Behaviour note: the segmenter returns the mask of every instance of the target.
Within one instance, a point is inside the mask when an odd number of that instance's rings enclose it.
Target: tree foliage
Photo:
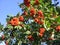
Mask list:
[[[56,11],[56,9],[54,5],[53,5],[51,0],[24,0],[24,2],[23,3],[19,5],[22,9],[23,13],[21,14],[18,13],[16,16],[7,16],[7,20],[6,18],[7,23],[5,28],[4,28],[6,32],[5,35],[6,39],[10,45],[11,40],[10,42],[11,39],[9,38],[16,38],[16,43],[13,44],[18,45],[22,42],[21,41],[24,43],[29,43],[29,42],[33,44],[31,45],[39,45],[39,43],[44,42],[45,42],[49,45],[51,44],[51,41],[58,40],[60,40],[60,17],[59,12],[59,8],[58,6]]]

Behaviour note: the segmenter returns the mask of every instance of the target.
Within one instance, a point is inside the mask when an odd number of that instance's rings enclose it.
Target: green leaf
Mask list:
[[[60,16],[56,18],[55,21],[60,24]]]
[[[30,3],[33,5],[34,3],[34,1],[32,0],[31,1]]]
[[[45,24],[47,28],[50,28],[51,24],[50,20],[49,19],[45,19]]]
[[[22,29],[22,27],[20,26],[15,26],[14,28],[18,30]]]
[[[9,29],[13,29],[13,26],[9,24],[5,27]]]
[[[2,26],[0,22],[0,30],[2,30],[3,26],[3,24]]]

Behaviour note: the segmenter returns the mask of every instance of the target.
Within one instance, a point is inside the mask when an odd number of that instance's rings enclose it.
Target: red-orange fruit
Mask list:
[[[48,40],[54,40],[54,38],[48,38]]]
[[[36,14],[36,10],[33,8],[31,8],[30,11],[30,15],[32,16]]]
[[[38,23],[39,19],[37,18],[35,18],[34,21]]]
[[[32,36],[33,35],[29,35],[27,38],[31,41],[33,41],[34,40]]]
[[[24,21],[24,17],[22,16],[20,16],[19,19],[19,21]]]
[[[39,33],[43,34],[45,32],[45,28],[40,28],[39,31]]]
[[[5,36],[3,34],[2,36],[2,40],[4,40]]]
[[[56,31],[60,31],[60,25],[56,27]]]
[[[35,0],[34,4],[37,5],[39,4],[39,0]]]
[[[5,44],[8,45],[8,42],[6,40]]]
[[[30,0],[24,0],[24,4],[28,7],[30,7]]]
[[[22,24],[19,25],[22,27],[24,27],[24,25]]]
[[[38,23],[39,24],[43,25],[44,23],[44,22],[39,20]]]
[[[19,24],[19,19],[17,17],[13,17],[15,18],[11,19],[10,23],[11,25],[16,26]]]
[[[24,10],[23,15],[27,15],[29,14],[25,11]]]
[[[42,37],[44,35],[40,33],[39,32],[39,36]]]
[[[40,10],[39,9],[38,14],[40,17],[40,18],[44,19],[44,16],[42,11]]]

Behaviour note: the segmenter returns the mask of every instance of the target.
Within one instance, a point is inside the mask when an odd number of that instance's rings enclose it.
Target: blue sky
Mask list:
[[[0,20],[1,24],[5,25],[6,23],[6,18],[8,14],[16,15],[18,12],[22,12],[19,6],[18,7],[18,3],[22,3],[24,1],[22,0],[0,0]],[[58,0],[59,1],[60,3],[60,0]],[[59,3],[59,5],[60,5],[60,4]]]
[[[19,6],[18,7],[18,3],[22,3],[24,1],[22,0],[0,0],[0,21],[4,26],[6,23],[6,18],[8,14],[16,15],[18,12],[21,12],[21,10]]]

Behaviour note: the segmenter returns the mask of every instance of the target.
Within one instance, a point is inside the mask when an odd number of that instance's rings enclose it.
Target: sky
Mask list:
[[[17,3],[22,3],[24,1],[22,0],[0,0],[0,20],[1,24],[6,25],[6,19],[8,14],[12,15],[16,15],[19,11],[21,13],[22,12],[20,7],[18,6],[19,4]],[[60,3],[60,0],[58,0],[59,1]],[[54,3],[54,2],[53,1],[53,3]],[[60,5],[60,4],[59,3],[59,5]]]
[[[18,7],[19,4],[17,3],[22,3],[24,1],[22,0],[0,0],[0,20],[1,24],[5,25],[6,23],[6,19],[8,14],[12,15],[16,15],[18,12],[22,12],[19,6]]]

